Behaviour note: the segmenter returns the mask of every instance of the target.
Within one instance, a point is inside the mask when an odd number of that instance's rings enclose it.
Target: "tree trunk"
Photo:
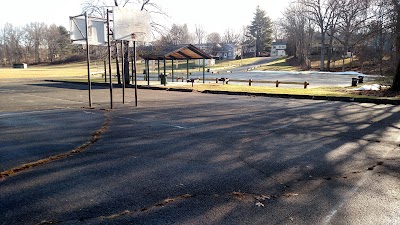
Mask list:
[[[321,32],[321,52],[320,71],[324,71],[325,57],[325,37],[326,33],[325,32]]]
[[[395,73],[392,85],[391,90],[396,91],[400,91],[400,32],[400,6],[397,4],[395,4],[396,12],[397,13],[396,20],[397,18],[396,25],[396,56],[397,66],[396,73]],[[394,3],[396,2],[394,1],[393,1]]]
[[[129,84],[130,82],[130,77],[129,68],[130,70],[129,63],[129,43],[128,41],[124,41],[124,58],[123,56],[124,64],[124,72],[125,84]]]
[[[398,60],[398,62],[395,77],[394,75],[394,79],[392,85],[391,90],[396,91],[400,91],[400,60]]]

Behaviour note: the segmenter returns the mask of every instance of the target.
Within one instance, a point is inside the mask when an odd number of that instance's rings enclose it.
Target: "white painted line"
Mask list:
[[[184,127],[177,125],[173,125],[162,123],[157,123],[155,124],[167,127],[171,127],[181,129],[187,129],[191,127]],[[117,116],[116,118],[127,120],[138,123],[144,123],[137,120],[125,117],[123,117]]]
[[[348,202],[351,198],[353,196],[357,193],[360,187],[365,183],[367,179],[372,173],[372,171],[367,171],[367,173],[363,175],[361,179],[357,182],[356,186],[351,189],[346,195],[347,196],[343,197],[341,201],[340,201],[331,209],[329,213],[325,218],[322,224],[325,225],[331,224],[330,223],[333,217],[337,214],[338,210],[342,208],[344,204]]]
[[[19,94],[24,95],[40,98],[50,99],[54,100],[65,101],[76,103],[86,103],[81,101],[76,100],[72,100],[64,99],[56,98],[44,96],[40,96],[31,94],[24,93],[19,93]]]
[[[58,107],[57,109],[41,110],[25,112],[16,112],[10,113],[0,114],[0,117],[12,116],[21,115],[31,114],[38,113],[51,112],[64,110],[69,108],[64,108]]]
[[[337,213],[339,209],[343,207],[343,205],[349,201],[358,191],[361,186],[363,186],[367,179],[368,178],[373,175],[374,171],[374,170],[370,171],[367,171],[361,178],[357,183],[346,195],[342,200],[337,203],[325,218],[323,225],[331,224],[330,223],[330,222],[332,219]],[[382,156],[382,158],[386,158],[390,153],[390,152],[394,150],[387,150]]]

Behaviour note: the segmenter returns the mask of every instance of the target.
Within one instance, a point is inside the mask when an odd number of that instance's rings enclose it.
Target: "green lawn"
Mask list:
[[[283,58],[276,60],[272,62],[266,64],[259,68],[258,69],[258,70],[269,71],[294,71],[299,70],[299,68],[294,66],[292,66],[288,63],[286,61],[287,58]]]

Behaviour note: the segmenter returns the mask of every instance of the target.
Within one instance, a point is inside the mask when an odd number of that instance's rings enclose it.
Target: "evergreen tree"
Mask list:
[[[256,52],[256,56],[260,56],[260,53],[269,50],[272,40],[272,24],[271,19],[267,16],[265,11],[260,8],[261,7],[257,5],[256,12],[250,26],[249,27],[249,32],[254,39],[255,41]]]

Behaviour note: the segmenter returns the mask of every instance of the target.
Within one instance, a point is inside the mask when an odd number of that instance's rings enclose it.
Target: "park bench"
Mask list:
[[[228,78],[216,78],[216,83],[218,83],[220,81],[224,82],[222,83],[224,84],[228,84],[228,83],[230,79]]]

